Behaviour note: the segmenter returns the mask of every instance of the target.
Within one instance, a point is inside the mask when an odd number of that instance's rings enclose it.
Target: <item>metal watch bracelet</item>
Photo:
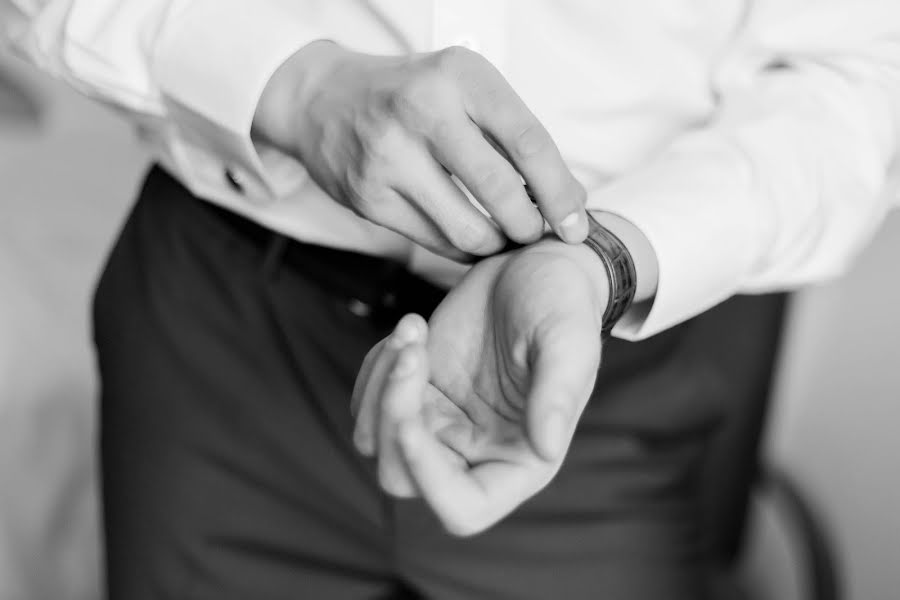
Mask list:
[[[604,340],[609,337],[613,328],[632,304],[636,290],[636,272],[632,256],[620,239],[596,221],[589,211],[586,211],[589,227],[588,235],[584,242],[603,262],[607,275],[609,286],[609,300],[602,319],[601,336]],[[537,204],[533,194],[526,183],[523,187],[533,204]]]
[[[588,211],[589,233],[584,242],[603,262],[607,275],[609,286],[609,298],[607,307],[602,318],[601,336],[604,340],[609,337],[612,329],[632,304],[636,289],[636,273],[633,259],[626,247],[618,237],[597,222]]]

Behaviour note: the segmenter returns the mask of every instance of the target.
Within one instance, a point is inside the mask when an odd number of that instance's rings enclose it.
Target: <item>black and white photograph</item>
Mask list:
[[[896,600],[900,593],[900,215],[900,0],[0,0],[0,600]]]

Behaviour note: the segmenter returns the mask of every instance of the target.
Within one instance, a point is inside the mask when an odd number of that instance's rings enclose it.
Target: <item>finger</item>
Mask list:
[[[356,448],[360,453],[366,456],[374,456],[376,449],[376,424],[380,401],[378,391],[382,386],[386,372],[389,370],[391,362],[388,357],[387,348],[383,348],[374,359],[370,369],[368,378],[362,383],[358,380],[356,385],[359,389],[355,394],[358,407],[353,435],[353,441]]]
[[[570,243],[581,243],[587,235],[588,224],[585,208],[585,190],[569,170],[550,134],[496,69],[484,60],[476,70],[479,83],[467,87],[466,109],[472,120],[488,134],[503,150],[531,189],[541,213],[560,238]]]
[[[454,535],[469,536],[481,532],[499,521],[549,481],[546,465],[529,465],[501,462],[485,464],[470,468],[464,460],[425,429],[420,420],[412,419],[403,423],[400,430],[401,448],[410,473],[420,493],[447,530]]]
[[[448,531],[456,535],[473,535],[482,522],[477,518],[485,499],[476,481],[469,476],[467,464],[460,456],[438,441],[436,437],[426,430],[422,421],[417,419],[410,419],[400,424],[399,435],[401,451],[412,478],[419,492]]]
[[[389,338],[385,338],[376,344],[366,355],[357,375],[351,397],[350,410],[354,419],[358,418],[362,402],[362,397],[372,375],[373,368],[382,352],[386,343]]]
[[[381,387],[385,370],[389,364],[385,359],[386,345],[390,338],[388,337],[381,341],[369,351],[357,376],[351,398],[351,413],[354,418],[354,429],[352,438],[357,451],[366,456],[372,456],[375,451],[375,421],[378,409],[378,394],[373,392]]]
[[[421,153],[410,159],[402,179],[394,183],[394,189],[429,218],[452,245],[465,253],[480,256],[487,256],[500,251],[506,244],[505,236],[489,219],[476,208],[456,185],[437,161],[423,148]]]
[[[383,346],[375,359],[373,359],[368,377],[354,393],[359,399],[359,407],[353,437],[353,441],[359,452],[367,456],[373,456],[377,448],[377,428],[379,420],[378,416],[381,402],[381,393],[387,376],[395,361],[397,350],[423,334],[424,320],[417,315],[407,315],[400,320],[389,338],[383,341]]]
[[[383,388],[378,439],[378,475],[380,484],[385,491],[397,497],[412,497],[416,495],[416,490],[399,447],[398,432],[400,423],[412,418],[418,418],[416,413],[421,405],[428,379],[428,366],[424,343],[420,340],[409,344],[401,349],[397,354],[395,362]]]
[[[480,130],[463,114],[458,125],[438,128],[431,135],[432,150],[436,158],[463,183],[510,239],[523,244],[531,243],[539,239],[543,231],[544,219],[534,206],[523,188],[521,178],[512,166],[485,138]]]
[[[410,239],[416,243],[435,253],[459,262],[472,262],[472,255],[464,252],[452,244],[433,221],[418,207],[412,204],[396,190],[388,189],[381,192],[378,214],[366,218],[384,227],[400,234]]]
[[[600,360],[600,338],[591,327],[579,327],[580,320],[571,317],[564,323],[551,324],[536,334],[534,353],[531,366],[532,372],[532,384],[526,404],[526,422],[530,440],[536,453],[546,461],[557,461],[563,457],[571,440],[577,421],[589,398],[595,382]]]

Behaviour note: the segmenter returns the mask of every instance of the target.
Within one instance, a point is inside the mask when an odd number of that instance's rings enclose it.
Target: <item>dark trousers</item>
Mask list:
[[[95,298],[95,334],[102,380],[102,480],[110,600],[349,599],[411,597],[442,599],[511,599],[696,600],[706,597],[698,478],[707,444],[721,416],[728,387],[689,323],[636,345],[613,340],[606,347],[598,384],[561,472],[547,488],[494,528],[469,540],[449,537],[419,500],[394,500],[379,491],[372,464],[353,451],[349,399],[361,359],[406,310],[429,314],[442,293],[384,260],[289,242],[198,199],[160,169],[154,169],[110,257]]]

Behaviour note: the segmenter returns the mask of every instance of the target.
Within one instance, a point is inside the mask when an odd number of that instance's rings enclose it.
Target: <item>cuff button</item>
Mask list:
[[[225,178],[230,188],[236,193],[243,194],[245,189],[244,180],[243,176],[238,172],[231,169],[225,169]]]

